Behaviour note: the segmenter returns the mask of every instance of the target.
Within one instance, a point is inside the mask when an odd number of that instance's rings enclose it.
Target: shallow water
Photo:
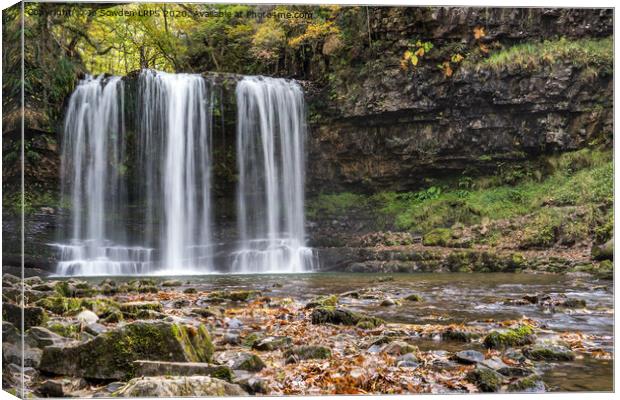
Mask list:
[[[393,299],[399,299],[413,293],[419,294],[425,300],[421,303],[407,302],[391,307],[381,307],[379,299],[356,299],[349,297],[341,297],[340,302],[350,308],[368,312],[391,322],[426,324],[442,324],[461,323],[484,326],[491,320],[499,321],[527,317],[538,321],[549,333],[538,336],[543,339],[564,332],[581,332],[589,336],[588,340],[594,346],[613,354],[613,284],[608,281],[595,281],[561,275],[549,275],[486,273],[482,274],[464,273],[439,274],[435,273],[403,274],[370,274],[318,273],[313,274],[257,275],[214,275],[183,277],[175,277],[200,290],[228,290],[249,289],[260,290],[276,297],[292,297],[303,302],[321,294],[337,294],[363,289],[371,289],[385,293]],[[551,391],[608,391],[613,389],[613,360],[597,360],[585,355],[572,362],[556,363],[545,368],[543,376]],[[549,310],[533,304],[521,305],[504,304],[507,299],[518,300],[523,296],[536,294],[565,295],[569,298],[578,298],[586,301],[586,309]],[[481,350],[480,345],[421,339],[418,344],[421,350],[461,350],[466,347]],[[102,279],[90,278],[91,282]]]

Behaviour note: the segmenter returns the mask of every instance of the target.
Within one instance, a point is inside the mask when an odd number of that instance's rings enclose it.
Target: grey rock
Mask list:
[[[456,353],[455,355],[455,359],[460,362],[466,364],[473,364],[478,363],[484,360],[484,354],[478,351],[472,350],[464,350]]]
[[[131,380],[114,394],[114,396],[123,397],[179,397],[190,396],[194,397],[209,396],[243,396],[248,394],[238,385],[229,383],[219,379],[206,376],[174,377],[166,377],[159,376],[151,377],[135,378]]]
[[[134,361],[135,371],[135,376],[192,376],[196,375],[205,376],[211,376],[231,382],[233,375],[231,369],[227,366],[196,362],[170,362],[143,360]]]

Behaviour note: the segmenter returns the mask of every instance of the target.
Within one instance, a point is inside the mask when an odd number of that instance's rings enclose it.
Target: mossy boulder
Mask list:
[[[493,331],[485,337],[483,343],[485,347],[493,349],[500,349],[510,347],[518,347],[534,343],[536,338],[532,328],[526,325],[522,325],[522,326],[504,331]]]
[[[606,260],[613,261],[614,243],[613,236],[610,240],[600,245],[596,245],[592,246],[591,253],[592,258],[599,261]]]
[[[330,307],[322,307],[314,309],[311,315],[312,324],[325,324],[329,323],[339,325],[346,325],[353,326],[357,325],[366,329],[371,329],[381,325],[385,322],[381,319],[376,317],[368,316],[364,314],[353,312],[342,308]],[[361,323],[364,326],[360,326]]]
[[[44,309],[40,307],[21,307],[17,305],[9,303],[3,303],[2,308],[2,316],[3,320],[12,323],[17,329],[21,329],[22,323],[22,308],[23,310],[23,319],[24,329],[29,329],[30,327],[43,325],[48,319]]]
[[[130,302],[119,304],[119,309],[123,314],[127,314],[134,315],[141,311],[147,310],[160,312],[164,310],[162,306],[158,301],[138,301],[134,302]]]
[[[60,375],[70,375],[96,379],[126,379],[132,376],[134,372],[133,360],[152,360],[182,362],[210,362],[214,350],[209,333],[203,324],[197,327],[163,322],[137,321],[104,333],[87,342],[75,345],[63,346],[49,346],[44,349],[40,369],[45,372]]]
[[[81,327],[79,323],[73,323],[69,321],[50,321],[47,326],[47,329],[63,337],[67,338],[76,339],[80,337]]]
[[[471,342],[471,341],[479,338],[480,334],[473,332],[469,332],[459,329],[451,327],[448,327],[445,331],[441,333],[441,337],[443,340],[447,340],[459,342]]]
[[[319,296],[314,298],[307,303],[305,307],[306,309],[310,309],[318,307],[336,307],[338,300],[338,295],[325,295],[323,296]]]
[[[485,367],[477,366],[474,370],[470,371],[466,376],[466,380],[476,385],[478,389],[482,392],[498,392],[500,389],[504,379],[501,375],[491,369]]]
[[[242,352],[237,355],[233,361],[232,365],[232,369],[237,370],[241,370],[253,372],[258,372],[267,366],[262,359],[257,355],[252,353]]]
[[[35,303],[37,305],[58,315],[75,315],[84,309],[92,311],[100,317],[104,316],[111,311],[111,309],[119,307],[118,303],[110,299],[100,298],[79,298],[56,296],[43,298]]]
[[[257,341],[253,344],[252,348],[256,350],[263,351],[271,351],[283,349],[288,348],[292,343],[292,338],[285,336],[270,336],[265,338],[264,338]]]
[[[575,354],[568,347],[557,345],[536,345],[534,346],[527,347],[522,350],[524,356],[531,360],[540,361],[570,361],[575,359]]]
[[[253,333],[248,334],[243,340],[242,344],[247,347],[253,347],[255,343],[256,343],[261,340],[264,336],[262,334],[255,332],[251,332]]]
[[[423,300],[423,299],[420,295],[416,294],[412,294],[405,297],[406,302],[407,301],[414,302],[422,302]]]
[[[532,375],[519,379],[509,384],[507,388],[507,392],[533,393],[541,393],[545,392],[546,388],[544,382],[540,376],[536,375]]]
[[[207,376],[197,376],[181,377],[177,376],[167,377],[158,376],[156,377],[150,377],[136,378],[131,380],[124,386],[116,392],[112,393],[114,397],[149,397],[153,398],[168,397],[210,397],[233,396],[243,396],[248,394],[238,385],[229,383],[223,380]]]
[[[177,287],[182,285],[183,283],[179,280],[167,280],[161,283],[162,288],[163,287]]]
[[[207,296],[212,299],[221,299],[228,300],[236,302],[244,302],[255,298],[260,296],[262,292],[255,290],[239,290],[237,291],[220,291],[212,292]]]
[[[216,365],[207,363],[191,362],[170,362],[141,360],[134,361],[135,371],[135,376],[191,376],[195,375],[210,376],[230,382],[232,382],[234,376],[231,369],[227,366],[223,365]]]
[[[308,345],[306,346],[296,346],[288,350],[284,354],[285,358],[293,357],[297,360],[324,359],[330,359],[332,354],[331,351],[328,347],[322,346]]]

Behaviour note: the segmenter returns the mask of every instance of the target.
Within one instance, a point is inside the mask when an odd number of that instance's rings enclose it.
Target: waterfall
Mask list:
[[[239,175],[237,201],[240,247],[233,255],[233,272],[301,272],[313,269],[314,256],[312,250],[305,246],[304,207],[304,171],[305,109],[303,91],[297,83],[288,80],[260,77],[246,77],[237,84],[236,93],[238,114],[237,125],[237,162]]]
[[[69,206],[70,215],[59,233],[57,274],[62,276],[85,275],[199,274],[229,269],[239,273],[300,272],[314,270],[314,252],[305,245],[304,210],[304,142],[306,133],[303,91],[297,83],[282,79],[246,77],[237,83],[236,92],[238,116],[236,138],[238,176],[237,205],[238,242],[232,241],[234,252],[222,242],[217,258],[213,238],[212,176],[213,120],[217,88],[201,75],[167,73],[143,70],[136,79],[125,80],[119,77],[88,77],[80,82],[68,103],[62,140],[61,172],[63,203]]]
[[[157,273],[170,274],[207,272],[211,270],[211,126],[213,98],[205,79],[199,75],[163,73],[145,70],[139,76],[133,139],[136,150],[135,171],[127,171],[126,161],[133,153],[127,150],[127,135],[124,117],[124,84],[120,77],[89,77],[80,82],[70,99],[64,126],[61,173],[63,201],[71,206],[70,228],[62,233],[63,238],[70,237],[67,243],[53,244],[61,250],[57,271],[58,275],[116,275]],[[130,185],[138,198],[138,210],[130,209],[127,195]],[[144,227],[143,232],[128,232],[128,220],[136,221],[136,225]]]
[[[141,95],[140,108],[138,114],[141,135],[139,145],[140,153],[138,171],[144,171],[145,189],[142,193],[147,228],[146,241],[160,241],[162,254],[162,264],[170,271],[191,273],[212,271],[212,261],[211,160],[213,92],[202,76],[189,74],[172,74],[145,70],[140,77],[139,91]],[[150,228],[160,222],[160,232],[153,232]]]

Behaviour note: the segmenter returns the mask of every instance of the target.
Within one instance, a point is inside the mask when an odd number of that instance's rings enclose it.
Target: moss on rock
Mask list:
[[[347,325],[354,326],[362,323],[366,329],[374,328],[383,324],[384,322],[382,319],[350,311],[345,309],[332,307],[322,307],[318,308],[315,308],[311,315],[312,324],[323,324],[330,323],[340,325]]]
[[[483,343],[487,348],[496,349],[528,345],[534,342],[535,338],[533,330],[530,326],[523,325],[517,328],[513,328],[503,332],[493,331],[485,337]]]

